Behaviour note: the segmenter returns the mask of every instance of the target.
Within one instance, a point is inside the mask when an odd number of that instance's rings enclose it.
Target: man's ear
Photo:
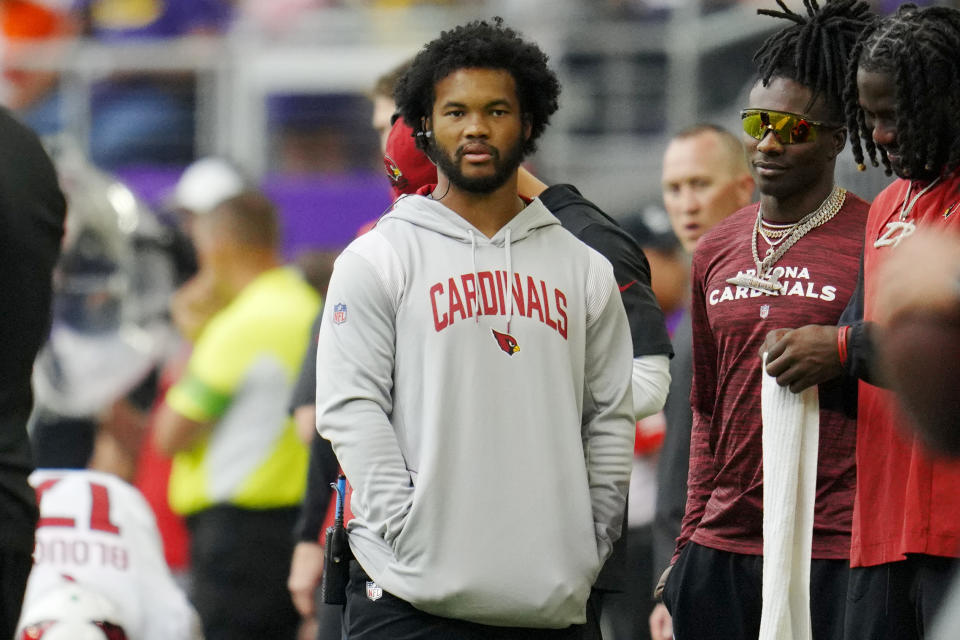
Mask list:
[[[532,132],[532,122],[528,116],[524,116],[522,120],[523,126],[524,140],[526,141],[530,139]]]
[[[432,134],[431,123],[431,119],[428,115],[420,118],[419,130],[415,132],[415,146],[419,149],[433,162],[431,155],[431,138]]]
[[[833,145],[831,149],[832,151],[831,160],[839,156],[845,146],[847,138],[847,130],[844,126],[833,131],[832,136]]]

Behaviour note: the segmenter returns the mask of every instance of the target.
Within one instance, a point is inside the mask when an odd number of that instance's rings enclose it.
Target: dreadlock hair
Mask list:
[[[428,141],[423,130],[423,120],[431,115],[435,98],[435,84],[458,70],[468,68],[506,70],[514,78],[522,117],[531,124],[531,134],[521,148],[526,156],[536,150],[536,141],[545,129],[551,115],[557,110],[560,85],[555,74],[547,67],[547,57],[535,44],[523,41],[516,31],[503,26],[502,18],[496,17],[492,23],[485,21],[474,21],[444,32],[436,39],[427,44],[416,56],[406,74],[397,82],[394,92],[395,102],[406,123],[412,128],[419,148],[426,150]]]
[[[776,0],[782,11],[763,9],[757,10],[759,14],[787,20],[793,23],[767,38],[753,57],[764,86],[768,85],[772,77],[781,77],[793,80],[810,89],[812,94],[809,108],[821,96],[834,122],[843,122],[843,92],[848,59],[861,31],[871,20],[872,13],[868,4],[861,0],[827,0],[821,8],[815,0],[803,0],[807,16],[802,15],[789,9],[783,0]]]
[[[878,21],[865,30],[855,47],[849,63],[845,107],[853,154],[861,170],[865,168],[861,139],[873,165],[878,166],[878,154],[888,176],[893,172],[885,150],[876,146],[860,105],[856,79],[858,70],[889,74],[895,83],[895,100],[897,143],[904,173],[909,176],[952,171],[960,164],[960,125],[956,118],[960,100],[960,10],[940,6],[921,9],[912,4],[905,4],[893,15]]]

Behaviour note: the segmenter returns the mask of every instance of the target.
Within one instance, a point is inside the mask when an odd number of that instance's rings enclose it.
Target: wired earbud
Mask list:
[[[416,136],[429,139],[433,136],[433,132],[428,127],[427,122],[428,118],[422,117],[420,120],[420,130],[416,131]]]

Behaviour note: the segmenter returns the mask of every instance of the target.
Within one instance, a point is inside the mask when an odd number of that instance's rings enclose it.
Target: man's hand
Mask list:
[[[184,337],[191,341],[196,340],[209,320],[230,302],[219,291],[214,277],[209,272],[201,271],[175,291],[171,300],[171,314],[175,325]]]
[[[837,377],[843,373],[838,350],[838,326],[807,325],[796,329],[777,329],[768,333],[760,352],[761,359],[764,351],[768,352],[766,368],[766,372],[775,378],[779,386],[788,386],[792,392],[799,393],[805,389]]]
[[[322,547],[319,543],[307,542],[299,542],[294,549],[287,586],[295,606],[299,613],[305,617],[312,617],[315,612],[315,605],[314,594],[321,581],[324,557]]]
[[[649,617],[649,629],[652,640],[673,640],[673,635],[672,618],[663,603],[658,603],[652,611]]]
[[[654,590],[653,596],[655,600],[662,601],[662,593],[670,573],[672,570],[673,565],[671,564],[663,571]]]

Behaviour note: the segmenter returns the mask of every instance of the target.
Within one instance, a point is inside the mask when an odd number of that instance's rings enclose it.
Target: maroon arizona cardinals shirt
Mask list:
[[[720,223],[702,240],[695,253],[692,268],[692,311],[694,374],[691,395],[693,418],[687,505],[676,553],[690,540],[707,547],[744,554],[762,555],[762,528],[761,363],[759,351],[768,331],[778,328],[793,328],[809,324],[835,325],[856,285],[868,204],[849,192],[839,214],[798,241],[774,266],[783,288],[780,295],[767,295],[727,283],[726,279],[755,268],[750,244],[758,205],[747,206]],[[813,546],[814,559],[848,559],[855,481],[856,420],[845,416],[839,382],[820,386],[820,434]],[[761,257],[768,247],[763,239],[758,239]]]

